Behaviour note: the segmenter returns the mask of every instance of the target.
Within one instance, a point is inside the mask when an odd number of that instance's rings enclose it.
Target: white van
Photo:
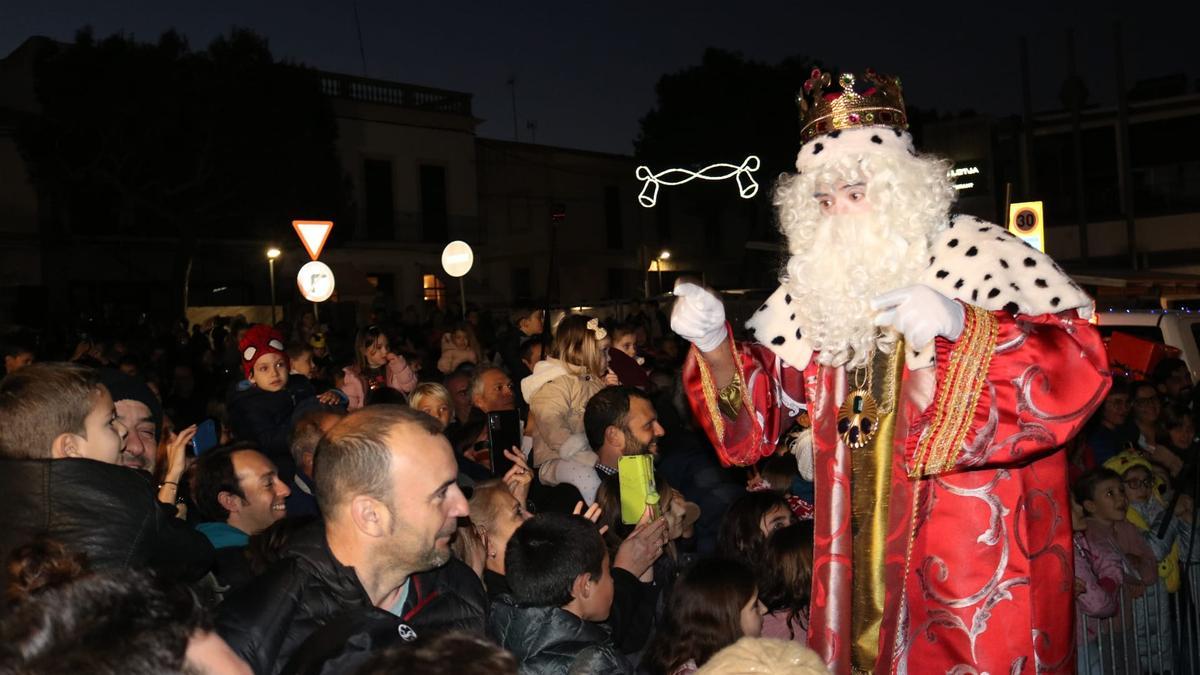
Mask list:
[[[1186,309],[1168,310],[1109,309],[1105,311],[1096,311],[1098,327],[1104,337],[1109,337],[1115,330],[1151,341],[1164,343],[1180,350],[1180,356],[1188,366],[1193,382],[1200,382],[1200,349],[1196,346],[1200,340],[1200,312]]]

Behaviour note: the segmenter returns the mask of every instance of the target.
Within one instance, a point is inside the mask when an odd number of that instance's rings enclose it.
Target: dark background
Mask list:
[[[862,3],[664,1],[646,2],[477,2],[417,3],[392,0],[358,0],[367,76],[474,93],[474,113],[485,120],[478,131],[484,137],[513,138],[513,119],[508,78],[516,76],[519,139],[534,140],[526,122],[536,121],[536,142],[630,154],[640,118],[654,105],[654,86],[661,75],[699,63],[706,46],[738,51],[748,58],[773,63],[791,56],[806,56],[847,69],[874,68],[902,76],[909,104],[949,112],[1020,113],[1019,39],[1023,35],[1029,39],[1035,110],[1062,108],[1058,93],[1067,71],[1065,31],[1073,27],[1080,70],[1090,94],[1089,103],[1111,104],[1116,100],[1112,81],[1114,22],[1123,21],[1128,81],[1181,72],[1193,83],[1200,73],[1194,30],[1196,10],[1181,2],[1132,4],[1027,2],[981,3]],[[363,75],[355,21],[355,4],[349,0],[247,0],[107,2],[92,0],[21,2],[2,0],[0,4],[0,54],[6,54],[32,34],[70,41],[78,28],[90,24],[98,37],[121,31],[152,42],[165,30],[175,26],[198,50],[236,25],[268,36],[273,54],[327,70]]]

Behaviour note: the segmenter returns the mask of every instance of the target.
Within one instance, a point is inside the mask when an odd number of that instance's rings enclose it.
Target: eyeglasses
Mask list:
[[[1132,488],[1149,488],[1153,486],[1154,482],[1152,479],[1130,479],[1122,481],[1125,486]]]

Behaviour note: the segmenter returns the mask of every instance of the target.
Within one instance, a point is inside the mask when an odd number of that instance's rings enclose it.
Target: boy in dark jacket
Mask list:
[[[4,512],[6,526],[0,529],[0,560],[6,560],[14,549],[38,537],[56,540],[72,552],[84,554],[92,571],[152,569],[167,580],[195,581],[207,573],[213,561],[213,549],[206,539],[174,516],[174,506],[159,503],[149,475],[117,464],[129,431],[119,422],[111,396],[94,369],[63,363],[32,364],[0,380],[0,512]],[[0,582],[7,584],[7,565],[0,567]]]
[[[581,516],[545,512],[527,521],[516,530],[506,548],[506,576],[512,590],[511,596],[501,596],[492,606],[488,630],[496,640],[519,659],[521,675],[548,675],[554,673],[601,674],[633,672],[613,644],[606,628],[600,623],[608,618],[613,600],[613,583],[607,549],[594,524]]]

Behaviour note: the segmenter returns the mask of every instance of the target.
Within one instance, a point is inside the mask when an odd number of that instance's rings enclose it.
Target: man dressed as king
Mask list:
[[[780,179],[773,198],[790,253],[778,288],[746,324],[755,342],[735,342],[720,299],[697,284],[679,283],[670,325],[693,345],[683,372],[691,407],[725,464],[747,465],[771,454],[796,417],[807,411],[812,426],[793,446],[802,469],[815,481],[815,541],[809,642],[835,673],[1073,673],[1073,574],[1067,460],[1061,448],[1100,404],[1110,384],[1104,345],[1089,320],[1093,302],[1050,258],[991,222],[949,214],[954,195],[946,161],[914,152],[898,79],[868,71],[860,77],[813,72],[801,95],[801,144],[794,174]]]

